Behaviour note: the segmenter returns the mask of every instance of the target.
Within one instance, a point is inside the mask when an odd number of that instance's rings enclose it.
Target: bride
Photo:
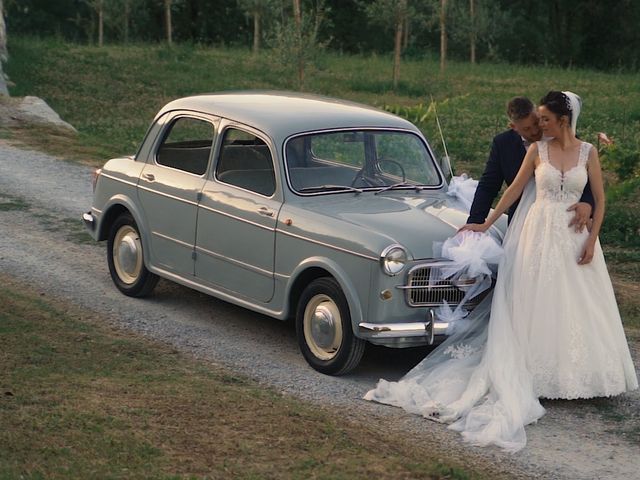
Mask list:
[[[545,412],[538,399],[574,399],[616,395],[638,388],[638,383],[598,236],[604,217],[604,188],[597,151],[593,146],[576,138],[575,127],[580,108],[580,97],[570,92],[551,91],[541,101],[539,108],[541,126],[548,141],[540,141],[530,147],[517,176],[485,223],[468,225],[461,230],[484,232],[523,194],[503,243],[504,255],[500,261],[495,289],[467,318],[469,327],[455,333],[398,382],[381,381],[365,395],[365,399],[398,406],[434,420],[450,424],[449,428],[460,432],[466,441],[479,446],[494,444],[514,453],[526,445],[524,426],[539,419]],[[591,185],[595,200],[592,230],[580,232],[568,227],[571,215],[566,208],[579,200],[587,180]],[[458,235],[478,235],[463,232]]]

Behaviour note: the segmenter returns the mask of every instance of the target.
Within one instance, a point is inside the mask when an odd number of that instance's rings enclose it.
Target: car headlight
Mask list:
[[[383,271],[390,276],[395,276],[402,272],[406,265],[408,256],[406,250],[401,245],[391,245],[384,249],[380,256],[380,261]]]

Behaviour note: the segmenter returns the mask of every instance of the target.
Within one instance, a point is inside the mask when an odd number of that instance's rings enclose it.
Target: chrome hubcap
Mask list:
[[[138,278],[142,269],[142,247],[138,233],[132,226],[126,225],[119,229],[114,240],[113,255],[114,265],[119,278],[126,284],[133,284]]]
[[[326,295],[317,295],[311,299],[305,310],[304,321],[304,328],[305,338],[312,353],[318,358],[322,360],[330,360],[336,356],[342,341],[343,334],[340,313],[338,308],[331,298]]]

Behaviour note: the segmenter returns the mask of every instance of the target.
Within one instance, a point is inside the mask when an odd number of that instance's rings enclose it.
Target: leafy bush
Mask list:
[[[607,208],[604,223],[602,229],[601,236],[603,243],[634,247],[640,247],[640,177],[636,177],[618,184],[609,188],[607,192]]]
[[[640,176],[640,152],[618,144],[612,144],[604,147],[601,152],[601,159],[602,165],[605,170],[614,171],[620,181],[625,181]]]

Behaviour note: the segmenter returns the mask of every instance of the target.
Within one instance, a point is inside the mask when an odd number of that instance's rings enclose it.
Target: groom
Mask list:
[[[497,196],[504,182],[509,185],[513,182],[523,161],[526,151],[530,144],[542,139],[542,131],[539,125],[537,112],[533,104],[527,97],[515,97],[507,103],[507,111],[510,129],[494,137],[489,157],[477,188],[471,208],[467,224],[479,224],[484,223],[494,200]],[[588,223],[590,219],[594,201],[588,181],[579,203],[573,205],[567,210],[576,212],[569,226],[575,226],[576,231],[581,231]],[[518,204],[517,201],[507,212],[510,220]]]

